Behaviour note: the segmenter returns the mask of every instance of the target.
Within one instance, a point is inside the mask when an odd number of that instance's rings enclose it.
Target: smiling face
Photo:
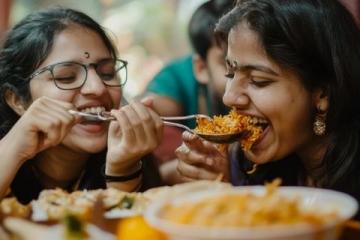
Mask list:
[[[310,146],[314,136],[312,132],[312,115],[311,110],[313,106],[311,93],[305,89],[299,77],[295,72],[280,66],[268,57],[258,38],[257,34],[248,28],[246,24],[241,24],[230,31],[228,39],[227,66],[228,70],[227,74],[229,78],[226,87],[225,94],[223,100],[226,105],[237,108],[240,113],[264,119],[267,121],[266,127],[258,142],[253,147],[250,151],[245,153],[247,158],[256,163],[263,163],[278,160],[294,152],[299,153]]]
[[[106,87],[96,73],[94,68],[90,67],[88,71],[87,79],[85,83],[80,89],[72,90],[62,90],[56,87],[49,71],[47,71],[33,78],[30,82],[30,88],[32,101],[42,96],[47,96],[59,100],[72,103],[79,111],[96,111],[99,109],[108,110],[119,107],[121,96],[121,87]],[[84,64],[95,63],[112,57],[101,38],[97,33],[89,29],[73,24],[61,32],[55,37],[53,46],[51,52],[42,64],[37,68],[39,69],[52,64],[65,61],[72,61]],[[63,145],[78,152],[96,153],[106,148],[107,136],[108,123],[93,123],[83,123],[75,125],[68,134],[63,141]]]

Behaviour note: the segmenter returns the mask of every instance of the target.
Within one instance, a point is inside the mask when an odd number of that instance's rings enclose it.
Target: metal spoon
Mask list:
[[[206,140],[211,142],[218,143],[231,143],[236,141],[246,136],[249,132],[245,130],[240,132],[228,134],[207,134],[199,133],[190,128],[183,124],[170,121],[177,121],[196,118],[202,117],[206,118],[211,119],[208,115],[196,114],[194,115],[181,116],[167,117],[161,117],[165,125],[171,126],[178,127],[197,135]],[[100,112],[95,114],[80,112],[73,110],[69,110],[69,113],[74,115],[81,116],[84,120],[89,121],[111,121],[116,119],[112,116],[110,112]]]
[[[235,133],[225,134],[207,134],[199,133],[190,128],[185,125],[178,123],[171,122],[167,121],[164,121],[164,124],[181,128],[192,133],[193,134],[197,135],[206,140],[210,142],[218,143],[220,144],[231,143],[239,140],[244,137],[246,137],[249,133],[250,132],[246,130]]]
[[[113,116],[112,116],[110,112],[104,111],[100,112],[96,114],[90,113],[81,112],[74,110],[69,110],[68,112],[73,115],[76,115],[81,117],[85,120],[90,121],[111,121],[117,119]],[[205,118],[210,119],[212,118],[208,116],[203,114],[195,114],[193,115],[180,116],[160,117],[160,118],[165,121],[178,121],[190,119],[199,118]]]

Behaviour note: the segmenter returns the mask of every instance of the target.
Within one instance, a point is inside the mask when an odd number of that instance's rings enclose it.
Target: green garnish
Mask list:
[[[132,208],[134,204],[134,200],[136,200],[132,197],[124,196],[120,202],[119,201],[118,207],[121,209],[130,209]]]
[[[84,230],[84,225],[79,218],[74,215],[69,214],[63,219],[63,223],[65,227],[65,239],[68,240],[81,240],[85,238],[86,236],[86,234]]]

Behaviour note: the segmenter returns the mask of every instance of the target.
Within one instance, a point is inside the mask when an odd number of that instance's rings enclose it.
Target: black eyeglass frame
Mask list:
[[[106,61],[111,59],[105,59],[95,63],[83,64],[78,62],[72,61],[65,61],[52,64],[44,67],[36,71],[29,76],[27,80],[29,81],[33,78],[41,74],[46,71],[50,72],[53,78],[54,83],[56,87],[62,90],[73,90],[82,88],[86,81],[88,76],[88,72],[90,67],[94,67],[95,71],[100,78],[102,77],[96,71],[97,67],[101,62]],[[53,69],[60,64],[76,64],[84,68],[85,70],[85,78],[83,82],[79,87],[71,88],[63,88],[58,86],[54,76]],[[102,79],[102,81],[106,86],[111,87],[120,87],[124,86],[127,81],[128,71],[127,73],[127,68],[128,62],[124,60],[120,59],[115,59],[115,61],[120,61],[123,65],[114,71],[117,73],[122,69],[125,68],[125,75],[126,73],[125,81],[117,86],[105,84],[107,82]]]

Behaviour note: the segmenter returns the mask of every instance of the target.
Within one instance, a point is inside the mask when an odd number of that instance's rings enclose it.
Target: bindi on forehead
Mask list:
[[[90,57],[90,53],[88,52],[84,52],[84,57],[87,59],[91,58]]]

